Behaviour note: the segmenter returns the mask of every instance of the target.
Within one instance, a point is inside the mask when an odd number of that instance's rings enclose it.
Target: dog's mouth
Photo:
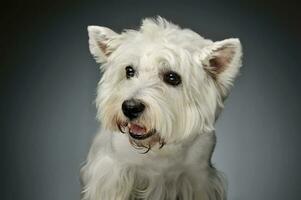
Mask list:
[[[162,148],[165,144],[164,140],[161,138],[155,129],[148,129],[143,125],[138,123],[132,122],[125,122],[121,123],[117,123],[118,129],[119,127],[120,132],[129,134],[129,141],[132,145],[133,146],[138,149],[142,149],[140,148],[146,149],[146,151],[142,153],[147,153],[155,144],[159,144],[159,148]]]
[[[122,123],[119,123],[117,124],[120,131],[120,132],[124,133],[128,133],[130,136],[132,138],[136,140],[143,140],[148,138],[155,134],[157,132],[153,129],[149,130],[148,131],[146,127],[140,124],[131,122],[126,122]]]
[[[134,123],[129,123],[127,127],[128,127],[128,131],[130,136],[134,139],[139,140],[143,140],[148,138],[155,134],[156,131],[154,130],[147,131],[147,130],[144,126]]]

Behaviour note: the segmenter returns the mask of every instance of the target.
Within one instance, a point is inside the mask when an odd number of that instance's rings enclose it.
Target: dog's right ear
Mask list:
[[[94,57],[97,63],[102,63],[106,62],[111,53],[119,46],[119,41],[118,43],[117,39],[120,35],[110,29],[105,27],[95,26],[88,26],[89,44],[89,48],[91,53]]]

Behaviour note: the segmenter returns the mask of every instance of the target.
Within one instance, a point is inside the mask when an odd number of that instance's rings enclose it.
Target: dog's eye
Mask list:
[[[128,66],[124,69],[126,70],[126,75],[127,79],[128,79],[134,76],[135,75],[135,71],[133,67],[132,66]]]
[[[163,75],[163,81],[168,84],[174,86],[176,86],[180,84],[181,83],[181,79],[180,74],[179,76],[176,72],[170,71],[169,72],[165,72]]]

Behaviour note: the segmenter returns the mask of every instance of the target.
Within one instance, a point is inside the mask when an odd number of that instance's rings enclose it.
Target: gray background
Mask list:
[[[51,1],[31,1],[23,2],[16,1],[3,6],[1,34],[1,93],[0,105],[1,133],[1,199],[10,200],[78,200],[80,191],[78,174],[81,164],[84,160],[92,139],[98,128],[98,124],[95,118],[95,107],[93,103],[97,81],[100,76],[97,66],[88,51],[86,26],[92,24],[96,24],[110,27],[118,32],[125,28],[138,28],[141,18],[160,15],[184,27],[190,28],[211,39],[220,40],[231,37],[240,38],[244,48],[243,68],[230,96],[227,100],[225,109],[217,124],[218,144],[212,160],[218,168],[225,172],[229,182],[229,200],[292,200],[301,199],[300,122],[300,104],[301,72],[299,27],[300,17],[298,6],[292,1],[285,1],[286,4],[269,1],[215,1],[122,1],[62,1],[58,3]]]

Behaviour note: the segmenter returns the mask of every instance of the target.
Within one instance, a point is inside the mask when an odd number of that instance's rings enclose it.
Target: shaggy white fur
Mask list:
[[[214,124],[233,81],[237,74],[241,65],[241,47],[239,39],[228,39],[216,42],[206,39],[188,29],[182,29],[160,17],[154,19],[147,19],[143,20],[140,30],[126,30],[119,35],[107,27],[92,26],[88,27],[90,50],[97,62],[101,64],[102,77],[99,83],[96,103],[98,110],[98,118],[102,124],[102,128],[94,140],[85,165],[81,171],[82,182],[83,186],[82,193],[82,200],[124,200],[128,199],[173,200],[179,199],[188,200],[226,200],[226,191],[223,176],[211,165],[211,158],[215,144]],[[122,110],[123,101],[134,98],[146,105],[143,113],[134,119],[129,119]],[[134,126],[143,132],[138,134],[152,133],[149,138],[138,140],[132,137],[129,133]],[[170,84],[170,81],[181,81],[176,84]],[[133,73],[126,72],[128,66]],[[172,76],[171,78],[166,81],[166,76]],[[175,72],[179,77],[174,77]]]

